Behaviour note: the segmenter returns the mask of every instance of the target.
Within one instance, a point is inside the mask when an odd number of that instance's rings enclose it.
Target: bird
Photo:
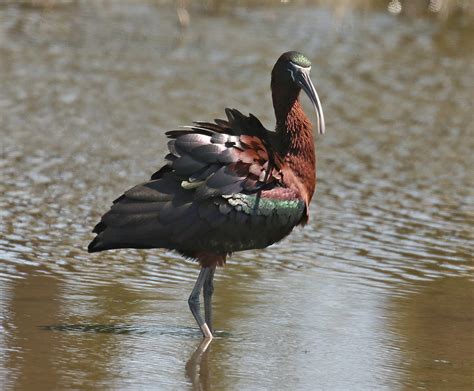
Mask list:
[[[146,181],[125,191],[113,204],[93,230],[96,235],[87,248],[90,253],[125,248],[149,249],[160,248],[174,250],[183,256],[199,262],[200,272],[188,300],[189,307],[202,333],[204,340],[212,340],[214,333],[212,325],[212,297],[214,290],[213,278],[217,266],[224,266],[228,256],[237,251],[265,248],[283,239],[297,226],[308,223],[310,203],[316,188],[316,158],[312,123],[304,112],[300,99],[301,90],[308,96],[315,110],[319,134],[325,134],[325,121],[320,100],[310,76],[311,62],[304,54],[290,50],[279,57],[271,72],[271,91],[276,123],[274,130],[267,130],[253,114],[245,115],[235,109],[225,108],[226,119],[216,119],[212,122],[195,121],[192,125],[165,132],[169,140],[165,164]],[[199,306],[202,290],[204,305],[204,319]]]

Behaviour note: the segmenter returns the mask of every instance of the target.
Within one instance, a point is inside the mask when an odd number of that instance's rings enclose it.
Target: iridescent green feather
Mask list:
[[[285,200],[261,197],[257,195],[235,194],[230,197],[226,197],[229,204],[234,207],[237,211],[241,211],[249,215],[268,216],[276,214],[284,218],[288,218],[297,216],[301,216],[304,210],[304,201],[296,199],[292,200]]]
[[[295,52],[292,56],[291,55],[290,61],[297,65],[298,65],[305,68],[311,67],[311,63],[309,59],[300,53]]]

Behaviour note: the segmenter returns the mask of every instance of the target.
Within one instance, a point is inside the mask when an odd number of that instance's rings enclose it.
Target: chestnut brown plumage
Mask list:
[[[201,272],[189,299],[190,308],[205,338],[212,339],[211,312],[212,281],[216,265],[222,266],[231,252],[267,247],[288,235],[295,226],[306,223],[309,215],[309,205],[316,186],[315,150],[311,123],[303,111],[299,98],[301,89],[308,95],[316,110],[319,132],[324,133],[324,117],[318,96],[309,76],[311,62],[299,52],[288,52],[280,56],[272,71],[271,86],[276,122],[275,132],[265,129],[258,119],[251,114],[247,117],[234,109],[226,109],[227,120],[217,120],[213,122],[195,122],[192,126],[167,132],[169,153],[166,157],[166,164],[147,181],[132,188],[119,197],[93,230],[97,235],[88,247],[89,252],[121,248],[163,248],[175,250],[187,257],[195,259],[201,264]],[[201,317],[198,298],[204,289],[205,319]]]

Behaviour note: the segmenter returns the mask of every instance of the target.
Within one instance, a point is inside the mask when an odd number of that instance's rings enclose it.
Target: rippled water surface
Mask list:
[[[305,390],[390,389],[467,390],[473,388],[474,359],[473,204],[474,160],[473,95],[474,32],[470,23],[442,23],[434,19],[403,19],[376,12],[347,14],[341,21],[323,8],[241,8],[211,12],[194,11],[188,30],[178,30],[174,8],[149,4],[109,2],[49,9],[0,8],[0,389],[128,389]],[[327,135],[318,138],[318,187],[309,224],[272,248],[235,254],[216,274],[215,319],[218,337],[203,356],[193,354],[201,341],[186,302],[199,268],[171,252],[124,250],[90,255],[84,250],[92,237],[90,230],[114,198],[133,185],[148,178],[160,165],[167,146],[164,131],[189,122],[222,117],[225,106],[256,114],[269,129],[274,123],[269,87],[270,70],[280,53],[297,48],[313,60],[312,74],[327,117]]]

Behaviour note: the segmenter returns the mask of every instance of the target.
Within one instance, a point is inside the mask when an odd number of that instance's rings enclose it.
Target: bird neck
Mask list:
[[[283,95],[273,94],[273,99],[276,118],[277,122],[276,129],[280,145],[280,152],[289,170],[294,174],[294,178],[291,185],[298,188],[303,198],[308,205],[313,195],[316,184],[316,164],[315,149],[312,126],[301,105],[298,96],[300,91],[291,91]]]
[[[281,144],[280,153],[283,155],[303,155],[307,157],[310,162],[314,160],[314,142],[312,124],[304,112],[299,99],[300,89],[293,88],[283,89],[272,89],[273,104],[276,120],[276,131]]]

